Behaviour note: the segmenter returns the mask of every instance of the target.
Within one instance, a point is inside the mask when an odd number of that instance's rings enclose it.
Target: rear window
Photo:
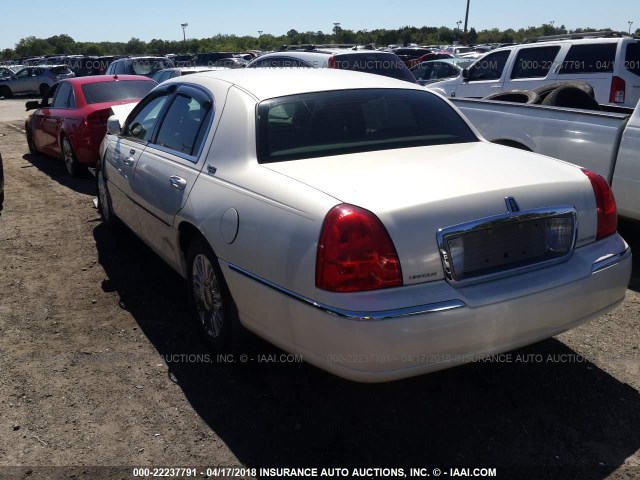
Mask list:
[[[88,104],[118,101],[128,99],[141,99],[157,84],[153,81],[149,80],[121,80],[119,81],[113,81],[94,83],[82,85],[82,89],[85,99]]]
[[[560,74],[599,73],[613,73],[617,44],[615,43],[607,43],[605,44],[594,44],[572,45],[565,59],[562,63]]]
[[[263,101],[258,108],[258,162],[267,163],[370,151],[457,143],[476,142],[477,138],[465,122],[444,100],[426,91],[394,89],[365,89],[359,90],[322,92],[284,97]]]
[[[640,76],[640,42],[636,42],[632,43],[628,43],[625,56],[625,68],[629,71],[639,76]]]
[[[339,55],[334,56],[334,62],[335,68],[346,70],[360,71],[389,77],[410,82],[415,84],[415,79],[402,60],[396,54],[382,54],[359,53],[355,54]]]

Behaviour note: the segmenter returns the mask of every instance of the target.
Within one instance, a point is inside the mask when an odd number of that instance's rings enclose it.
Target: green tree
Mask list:
[[[125,52],[128,54],[142,54],[146,53],[146,43],[142,41],[138,38],[133,37],[125,44]]]
[[[60,34],[47,38],[46,40],[53,48],[53,53],[58,54],[71,54],[75,53],[76,46],[76,42],[73,38],[66,34]]]
[[[54,49],[46,40],[37,38],[34,36],[30,36],[20,40],[16,45],[15,51],[17,55],[21,57],[38,56],[50,54],[54,53]]]

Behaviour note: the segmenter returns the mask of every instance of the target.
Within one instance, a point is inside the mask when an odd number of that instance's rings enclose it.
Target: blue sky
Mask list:
[[[258,30],[278,35],[292,29],[330,32],[334,22],[340,22],[343,28],[353,29],[398,28],[405,25],[420,26],[447,26],[454,28],[457,20],[464,20],[466,0],[403,0],[399,1],[357,0],[325,0],[317,3],[301,0],[276,0],[272,1],[244,0],[214,1],[208,0],[153,0],[111,0],[100,2],[88,0],[3,0],[1,5],[0,48],[13,48],[20,38],[32,36],[44,38],[65,32],[78,41],[128,41],[132,36],[147,41],[153,38],[169,40],[183,38],[180,23],[188,22],[187,35],[193,38],[210,37],[217,34],[257,35]],[[608,27],[618,30],[628,30],[628,21],[634,21],[633,30],[640,27],[640,0],[620,0],[605,2],[601,0],[538,0],[525,2],[521,0],[471,0],[469,26],[477,29],[537,26],[553,20],[556,26],[564,25],[568,28],[587,27]]]

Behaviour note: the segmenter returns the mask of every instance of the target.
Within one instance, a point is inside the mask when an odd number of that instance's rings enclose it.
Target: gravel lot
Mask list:
[[[187,316],[185,283],[127,230],[112,235],[103,228],[93,207],[94,181],[89,177],[73,180],[66,175],[62,162],[29,154],[19,120],[24,117],[23,100],[0,101],[0,150],[5,161],[6,203],[0,224],[0,468],[0,477],[31,478],[60,478],[72,471],[76,478],[130,478],[132,466],[363,467],[497,467],[499,478],[524,478],[524,472],[543,478],[640,478],[640,266],[636,258],[632,282],[625,302],[613,312],[563,335],[512,353],[510,361],[477,363],[409,380],[381,385],[359,385],[342,380],[302,363],[258,362],[259,354],[281,354],[279,350],[248,334],[237,355],[248,354],[249,362],[229,365],[210,357]],[[621,232],[640,251],[640,226],[623,222]],[[508,467],[527,467],[515,476],[504,476]],[[122,470],[96,469],[91,466],[123,466]],[[67,471],[52,466],[83,466]]]

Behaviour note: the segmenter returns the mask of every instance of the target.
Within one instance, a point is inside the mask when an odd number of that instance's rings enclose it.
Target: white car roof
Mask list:
[[[221,71],[204,72],[168,80],[162,84],[177,83],[188,83],[197,84],[209,89],[218,81],[223,81],[235,85],[253,96],[259,101],[270,98],[313,92],[339,90],[380,88],[426,90],[419,85],[379,75],[345,70],[333,69],[283,68],[256,68],[254,69],[232,69]]]

